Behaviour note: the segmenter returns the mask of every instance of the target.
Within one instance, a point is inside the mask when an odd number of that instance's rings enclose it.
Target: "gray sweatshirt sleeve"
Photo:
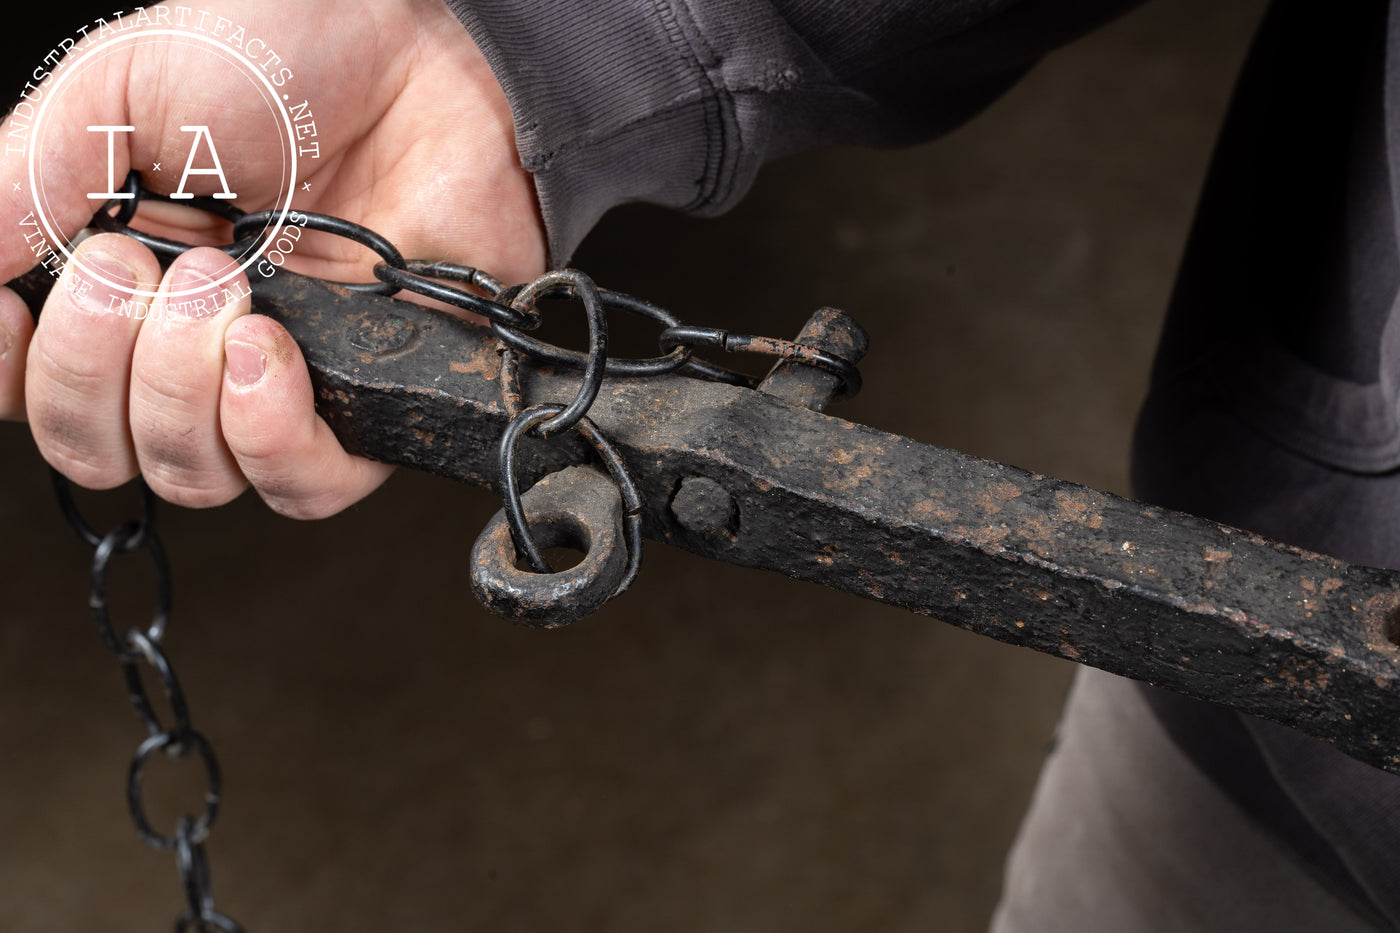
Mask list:
[[[624,202],[643,201],[701,214],[720,213],[741,198],[764,160],[821,144],[901,145],[934,137],[965,121],[1010,86],[1046,52],[1133,4],[1134,0],[524,0],[446,0],[483,52],[512,104],[521,163],[532,175],[548,232],[551,262],[560,266],[606,210]]]

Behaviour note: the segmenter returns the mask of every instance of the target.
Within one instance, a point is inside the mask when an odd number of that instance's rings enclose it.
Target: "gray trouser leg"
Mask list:
[[[1176,750],[1130,681],[1084,667],[1076,678],[1060,724],[1056,748],[1047,761],[1007,865],[1002,899],[992,922],[993,933],[1139,933],[1144,930],[1219,933],[1257,930],[1344,933],[1375,930],[1344,902],[1331,893]]]

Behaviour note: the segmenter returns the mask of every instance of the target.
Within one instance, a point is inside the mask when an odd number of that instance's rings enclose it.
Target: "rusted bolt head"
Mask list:
[[[701,534],[732,533],[737,525],[737,508],[731,496],[719,483],[706,477],[686,477],[681,483],[671,502],[672,513],[680,525],[689,531]]]

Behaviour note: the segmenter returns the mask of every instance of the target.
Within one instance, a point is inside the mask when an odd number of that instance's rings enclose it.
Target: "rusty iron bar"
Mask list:
[[[646,535],[716,560],[783,573],[901,607],[1007,642],[1096,667],[1276,721],[1327,740],[1358,759],[1400,775],[1400,573],[1352,565],[1198,518],[1143,504],[813,412],[835,387],[795,388],[806,377],[775,374],[762,392],[681,377],[610,378],[588,415],[621,451],[642,490]],[[409,303],[357,293],[285,272],[254,285],[255,309],[280,321],[303,347],[324,416],[348,450],[485,487],[495,483],[495,448],[509,417],[500,400],[498,346],[488,330]],[[547,441],[525,436],[519,451],[522,484],[588,458],[588,445],[574,435]],[[566,401],[577,391],[578,375],[541,368],[524,377],[531,402]]]
[[[803,406],[834,387],[791,393],[749,390],[676,376],[610,380],[589,415],[628,460],[643,495],[646,535],[717,560],[779,572],[928,615],[991,637],[1100,668],[1280,722],[1332,742],[1354,757],[1400,774],[1400,650],[1392,640],[1400,629],[1400,575],[1288,547],[1242,531],[826,416]],[[498,399],[498,353],[488,331],[406,303],[348,293],[285,272],[255,289],[256,309],[280,320],[301,343],[316,379],[323,413],[347,447],[365,455],[482,485],[494,482],[494,449],[508,418]],[[535,477],[587,458],[585,444],[525,438],[521,467]],[[541,369],[526,378],[531,401],[568,401],[578,376]],[[714,520],[672,509],[678,494],[699,488]]]

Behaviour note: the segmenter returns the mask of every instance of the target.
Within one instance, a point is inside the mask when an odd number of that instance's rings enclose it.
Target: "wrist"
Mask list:
[[[448,129],[439,135],[460,149],[436,153],[433,159],[453,165],[460,186],[442,193],[454,203],[471,204],[469,217],[449,209],[443,220],[443,237],[461,236],[476,244],[470,260],[507,282],[528,281],[546,268],[547,227],[540,208],[533,176],[522,166],[511,103],[478,44],[440,0],[414,0],[423,9],[415,10],[418,33],[404,94],[436,102],[433,117]],[[469,163],[464,173],[459,165]]]

